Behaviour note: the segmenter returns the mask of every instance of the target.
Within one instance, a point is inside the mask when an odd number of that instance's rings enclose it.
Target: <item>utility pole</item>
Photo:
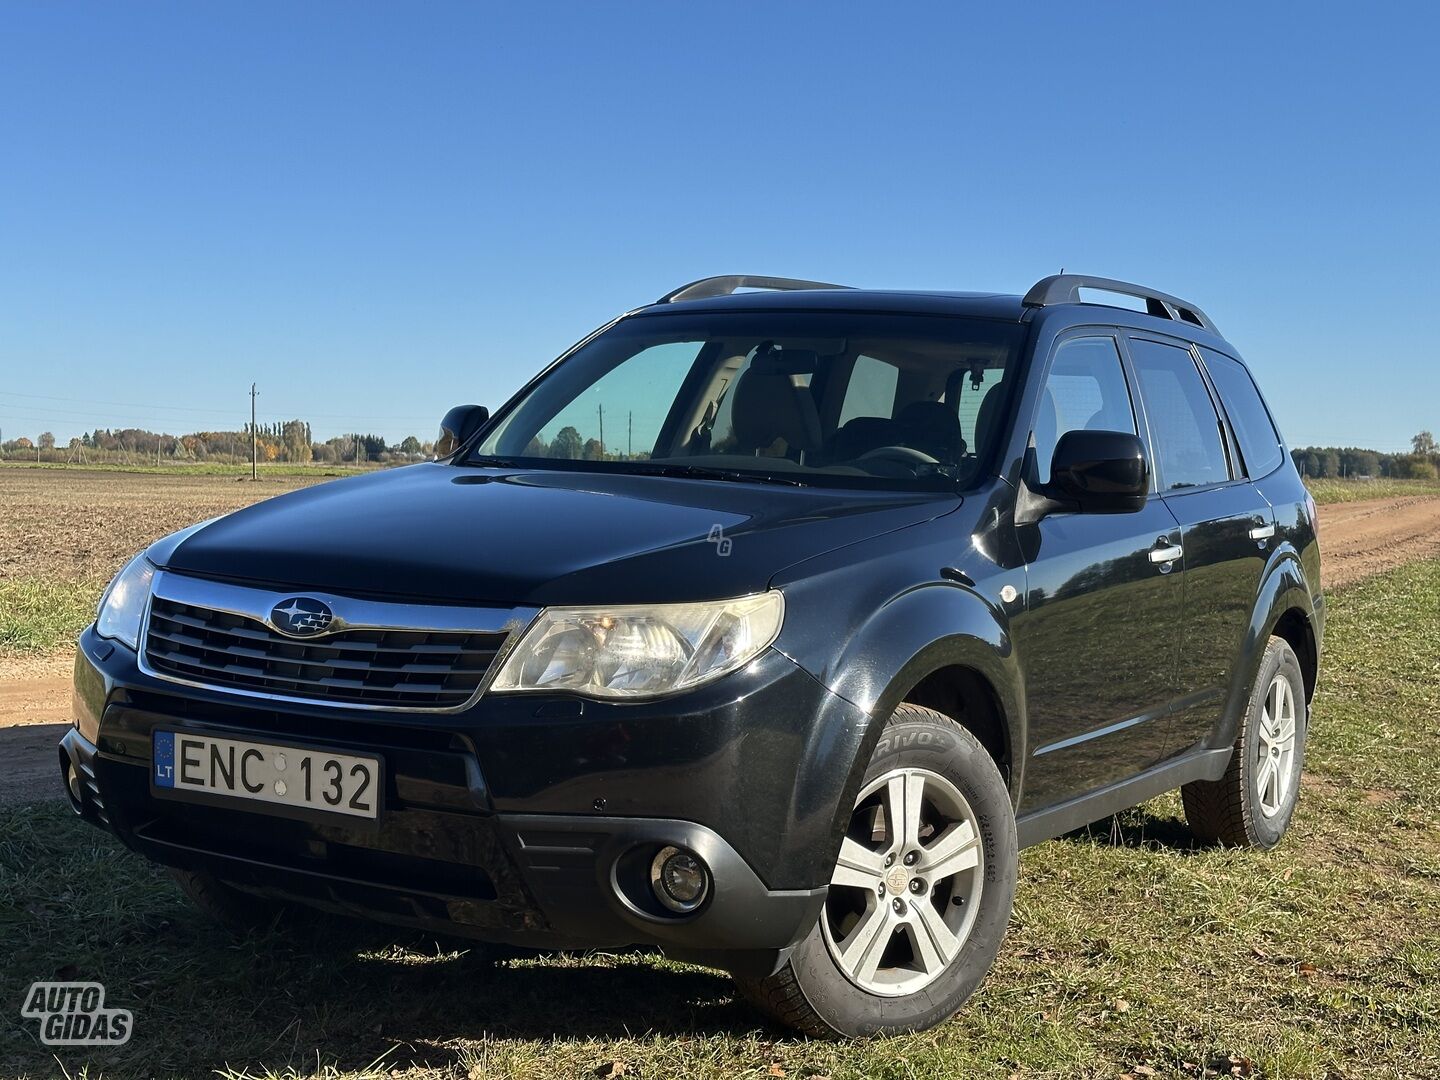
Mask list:
[[[628,413],[627,424],[627,460],[633,460],[633,409]]]
[[[257,394],[256,385],[253,381],[250,393],[251,401],[252,461],[252,481],[258,480],[257,466],[258,460],[258,441],[256,423],[256,400]]]
[[[597,406],[599,418],[599,432],[600,454],[602,461],[605,455],[605,445],[603,421],[603,404]]]

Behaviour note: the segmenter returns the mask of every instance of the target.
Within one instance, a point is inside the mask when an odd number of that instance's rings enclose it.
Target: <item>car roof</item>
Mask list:
[[[1026,298],[1016,294],[956,291],[881,290],[838,287],[741,290],[694,299],[665,299],[630,312],[629,317],[748,311],[849,312],[959,316],[1021,322],[1040,317],[1059,319],[1059,325],[1119,326],[1166,335],[1222,350],[1239,359],[1234,347],[1219,334],[1188,322],[1094,301],[1051,302],[1041,307],[1026,303]]]

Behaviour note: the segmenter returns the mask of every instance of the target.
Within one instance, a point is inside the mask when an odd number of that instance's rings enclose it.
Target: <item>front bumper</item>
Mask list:
[[[778,653],[767,653],[744,670],[689,694],[660,702],[611,704],[559,697],[489,695],[459,714],[391,714],[250,701],[220,692],[177,686],[140,672],[132,652],[85,632],[80,639],[75,678],[76,726],[61,743],[61,765],[81,816],[116,833],[129,847],[161,864],[208,871],[243,888],[332,910],[464,936],[543,948],[615,947],[643,943],[695,958],[785,949],[813,926],[835,858],[847,788],[866,728],[864,716]],[[151,731],[159,725],[261,740],[298,740],[385,757],[385,809],[378,823],[295,821],[255,811],[154,799],[150,794]],[[647,902],[649,857],[669,843],[702,856],[713,874],[712,894],[696,913],[680,917]]]

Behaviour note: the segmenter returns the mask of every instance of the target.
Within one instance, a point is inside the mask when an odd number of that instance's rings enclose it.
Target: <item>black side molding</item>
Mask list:
[[[1161,764],[1135,776],[1060,804],[1022,816],[1017,822],[1019,847],[1024,848],[1062,835],[1129,808],[1194,780],[1216,780],[1223,776],[1230,760],[1232,747],[1217,749],[1205,748]]]

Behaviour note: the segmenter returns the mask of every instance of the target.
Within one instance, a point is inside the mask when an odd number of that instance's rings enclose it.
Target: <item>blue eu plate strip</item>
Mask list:
[[[156,731],[153,735],[154,782],[157,787],[173,788],[175,784],[174,769],[174,732]]]

